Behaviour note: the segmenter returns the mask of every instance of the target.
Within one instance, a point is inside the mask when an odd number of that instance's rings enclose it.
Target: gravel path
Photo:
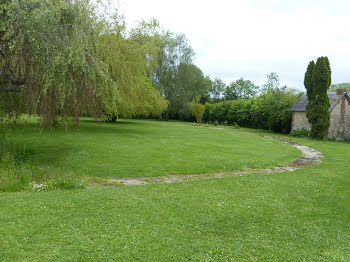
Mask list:
[[[322,153],[316,150],[309,147],[305,146],[289,141],[282,139],[252,133],[244,132],[246,134],[254,135],[277,140],[291,145],[297,148],[302,152],[302,156],[296,160],[288,164],[287,166],[262,169],[247,169],[240,171],[228,171],[216,173],[173,175],[150,177],[128,178],[109,178],[105,180],[97,181],[92,180],[91,183],[96,185],[109,187],[122,186],[130,186],[150,184],[163,183],[170,183],[201,179],[208,178],[217,178],[231,176],[240,176],[252,174],[258,174],[265,173],[270,174],[274,173],[291,172],[311,165],[318,162],[321,162],[323,157]]]

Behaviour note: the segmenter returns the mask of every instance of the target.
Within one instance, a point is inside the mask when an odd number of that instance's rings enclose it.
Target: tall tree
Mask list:
[[[129,114],[140,113],[144,114],[159,113],[166,107],[166,103],[162,95],[152,87],[152,71],[158,61],[157,55],[159,47],[154,43],[159,40],[154,32],[157,26],[154,22],[141,24],[135,31],[127,35],[123,21],[116,17],[104,17],[99,15],[97,11],[98,6],[89,0],[44,1],[40,0],[24,0],[1,1],[0,29],[0,114],[8,116],[17,116],[22,113],[26,113],[41,116],[41,125],[53,125],[58,117],[72,117],[78,125],[79,116],[84,115],[102,116],[116,113]]]
[[[226,100],[232,100],[241,98],[243,99],[247,99],[252,97],[256,95],[259,87],[249,80],[245,80],[242,78],[240,78],[226,87],[224,94]]]
[[[213,99],[211,99],[209,90],[211,90],[213,83],[213,82],[209,76],[205,76],[205,78],[203,80],[203,90],[206,90],[206,92],[202,94],[201,101],[201,103],[205,104],[206,103],[211,101]]]
[[[307,68],[307,70],[304,77],[304,85],[306,89],[307,93],[308,103],[306,106],[306,114],[307,118],[311,117],[309,115],[313,113],[312,108],[314,105],[313,101],[312,101],[314,98],[313,91],[314,93],[313,73],[315,66],[315,64],[313,60],[311,60]]]
[[[169,102],[169,106],[164,115],[167,118],[188,119],[191,115],[191,109],[190,105],[191,101],[195,96],[199,95],[201,96],[207,92],[208,82],[204,77],[202,72],[198,67],[193,64],[193,59],[194,53],[186,38],[183,34],[177,35],[164,31],[160,37],[161,47],[158,59],[158,65],[153,75],[154,83],[157,88],[166,98]]]
[[[107,65],[110,77],[118,85],[118,99],[116,102],[117,108],[112,115],[120,115],[126,117],[137,115],[149,116],[150,115],[160,115],[167,107],[167,102],[160,92],[153,87],[152,74],[157,64],[160,43],[158,30],[160,25],[154,19],[149,22],[141,21],[137,27],[133,29],[128,33],[123,19],[117,16],[113,16],[109,21],[104,33],[99,37],[97,47],[97,57]]]
[[[263,91],[266,92],[271,91],[275,89],[278,89],[280,84],[279,79],[278,73],[272,72],[266,76],[267,78],[267,83],[263,85]]]
[[[308,120],[311,125],[311,136],[314,138],[324,138],[327,136],[327,132],[330,122],[329,109],[330,105],[327,93],[331,83],[331,72],[330,65],[329,61],[327,57],[319,57],[315,65],[313,67],[313,61],[311,61],[306,72],[304,81],[307,92],[308,99],[307,112],[307,116]],[[312,69],[312,75],[310,74]]]
[[[57,116],[73,116],[77,124],[79,115],[83,113],[97,113],[103,110],[107,112],[116,107],[117,86],[109,79],[105,65],[95,58],[94,47],[101,26],[97,22],[97,17],[94,13],[94,6],[90,4],[88,0],[75,1],[71,0],[63,1],[51,1],[29,0],[27,1],[7,1],[3,6],[3,11],[1,15],[1,73],[0,93],[2,97],[1,101],[13,100],[20,103],[14,103],[12,109],[5,104],[2,111],[13,115],[23,113],[25,107],[27,113],[41,115],[42,125],[50,125],[54,123]]]
[[[209,91],[212,98],[217,101],[221,99],[221,97],[225,90],[226,86],[225,82],[222,80],[218,78],[215,78]]]
[[[176,76],[174,80],[174,86],[173,91],[176,92],[170,101],[169,109],[169,116],[173,118],[185,119],[189,119],[191,114],[191,110],[190,103],[194,97],[201,97],[201,95],[207,92],[207,84],[203,74],[201,70],[196,66],[192,64],[179,64]]]

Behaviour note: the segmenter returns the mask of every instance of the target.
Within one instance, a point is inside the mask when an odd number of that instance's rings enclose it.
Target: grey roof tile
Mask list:
[[[290,111],[305,112],[306,110],[307,101],[307,97],[305,93],[304,95],[302,95],[295,105],[294,104],[290,110]],[[335,93],[328,93],[328,97],[330,102],[330,107],[329,112],[331,112],[335,106],[339,103],[341,99],[344,95],[338,95]],[[347,93],[345,93],[345,94],[350,104],[350,99]]]

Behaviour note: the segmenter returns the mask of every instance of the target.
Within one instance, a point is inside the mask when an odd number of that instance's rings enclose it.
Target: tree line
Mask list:
[[[124,18],[115,12],[108,16],[100,11],[100,6],[96,1],[84,0],[44,0],[2,0],[0,6],[0,118],[15,119],[22,114],[40,116],[42,126],[53,126],[60,120],[64,123],[70,118],[78,126],[80,116],[90,116],[112,120],[118,117],[148,117],[168,119],[192,120],[216,121],[241,124],[256,127],[264,123],[263,127],[275,130],[285,130],[291,114],[286,111],[297,96],[295,92],[280,87],[278,75],[274,72],[268,75],[266,84],[259,87],[249,80],[241,78],[228,85],[221,79],[210,79],[193,62],[195,54],[184,34],[178,34],[162,29],[157,20],[141,21],[133,28],[127,28]],[[239,114],[245,110],[240,107],[249,108],[249,116],[223,117],[222,111],[233,112],[236,107]],[[197,117],[202,112],[205,116]]]
[[[239,79],[233,83],[227,86],[221,98],[221,101],[215,100],[210,103],[206,103],[203,117],[203,121],[207,123],[220,124],[253,128],[267,129],[273,131],[286,133],[290,132],[292,113],[290,109],[297,101],[302,94],[296,90],[288,88],[285,86],[280,86],[279,80],[279,76],[274,72],[267,75],[267,81],[263,86],[259,87],[254,85],[251,81],[247,80]],[[236,85],[240,86],[236,91],[238,95],[231,97],[227,97],[225,91]],[[245,81],[246,85],[241,84]]]
[[[170,115],[181,108],[183,102],[178,96],[190,96],[189,92],[201,94],[205,80],[201,71],[192,63],[194,54],[184,35],[170,32],[162,29],[156,20],[142,21],[134,28],[128,29],[123,18],[116,13],[107,16],[99,11],[100,6],[95,1],[85,0],[48,1],[36,0],[21,1],[17,0],[3,0],[0,5],[0,118],[16,118],[23,113],[40,116],[42,126],[52,126],[59,120],[65,121],[70,118],[78,125],[80,116],[90,116],[106,118],[117,116],[129,117],[134,116],[158,116],[165,112]]]
[[[5,0],[0,3],[0,87],[0,117],[15,118],[24,113],[41,116],[41,126],[52,126],[59,120],[66,121],[69,117],[78,125],[80,116],[92,116],[113,119],[117,116],[128,117],[161,117],[167,119],[177,119],[188,120],[193,119],[191,101],[199,98],[201,104],[236,99],[247,99],[255,96],[259,88],[249,80],[241,78],[227,86],[221,79],[210,80],[193,62],[195,54],[184,34],[175,34],[167,30],[162,29],[157,20],[142,21],[134,28],[128,29],[124,19],[116,12],[109,16],[99,11],[100,6],[91,0],[46,1],[36,0],[21,1],[17,0]]]

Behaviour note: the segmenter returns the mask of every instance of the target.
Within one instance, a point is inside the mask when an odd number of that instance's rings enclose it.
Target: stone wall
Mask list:
[[[330,115],[330,126],[328,130],[328,137],[331,138],[339,139],[340,140],[345,139],[349,139],[350,137],[350,106],[345,96],[344,96],[340,102],[335,106]]]
[[[345,139],[349,140],[350,138],[350,104],[346,99],[345,104],[346,104],[345,109]],[[344,98],[345,100],[345,97]]]
[[[328,130],[328,138],[338,139],[339,140],[350,139],[350,105],[348,101],[345,96],[344,96],[340,102],[335,106],[330,114],[330,126]],[[311,126],[308,122],[306,116],[306,112],[293,112],[292,121],[292,130],[297,130],[302,129],[311,130]]]
[[[306,117],[306,112],[293,112],[292,121],[292,130],[294,130],[305,129],[310,131],[311,130],[311,126],[308,121]]]

